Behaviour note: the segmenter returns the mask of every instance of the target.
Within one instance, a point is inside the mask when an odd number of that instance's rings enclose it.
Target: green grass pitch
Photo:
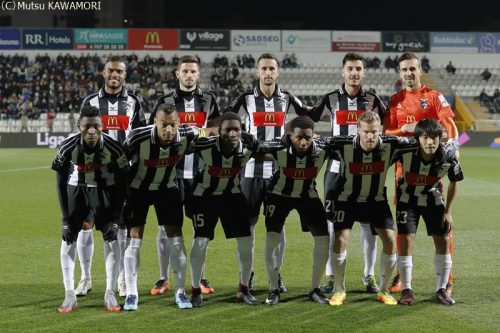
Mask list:
[[[287,220],[287,246],[282,274],[289,291],[276,306],[261,305],[252,307],[236,303],[235,296],[238,280],[235,240],[225,240],[219,225],[215,240],[210,243],[207,261],[207,277],[216,290],[216,294],[206,297],[203,309],[180,310],[174,305],[172,291],[163,296],[149,296],[149,290],[159,277],[156,250],[156,220],[151,209],[141,252],[141,266],[138,284],[140,296],[139,311],[131,313],[107,313],[103,306],[105,281],[101,233],[94,233],[95,245],[93,269],[93,291],[86,297],[80,298],[76,312],[60,315],[56,309],[62,302],[64,295],[59,259],[60,235],[60,222],[54,172],[48,169],[56,150],[44,149],[0,149],[0,332],[140,332],[164,331],[187,332],[333,332],[337,331],[426,332],[468,332],[500,332],[500,175],[500,149],[463,147],[460,152],[465,179],[460,185],[460,193],[453,215],[455,223],[454,287],[453,295],[458,304],[451,307],[437,305],[432,298],[435,284],[433,262],[433,246],[431,238],[426,236],[423,224],[419,227],[414,260],[414,286],[416,304],[410,307],[386,306],[375,301],[374,296],[363,293],[362,276],[362,257],[359,242],[359,226],[355,225],[348,249],[347,288],[347,299],[343,306],[337,307],[312,303],[306,296],[310,288],[312,238],[309,234],[301,232],[296,213]],[[262,216],[257,228],[255,262],[257,298],[263,302],[267,294],[267,280],[264,262],[265,229]],[[184,228],[186,246],[189,253],[192,236],[191,224],[187,219]],[[78,264],[74,275],[77,282],[80,276]],[[389,193],[393,192],[392,181],[388,181]],[[190,279],[189,268],[186,286],[189,291]]]

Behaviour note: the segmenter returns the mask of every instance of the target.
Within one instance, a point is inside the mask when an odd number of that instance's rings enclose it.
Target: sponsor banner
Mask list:
[[[380,52],[381,48],[381,37],[380,32],[374,31],[332,31],[332,36],[331,51],[346,52]]]
[[[419,31],[410,32],[402,31],[398,31],[394,32],[382,32],[382,52],[429,52],[430,47],[429,38],[429,32]]]
[[[128,29],[128,48],[131,50],[177,50],[179,45],[178,39],[178,30],[174,29]]]
[[[21,48],[21,30],[19,29],[0,29],[0,49],[3,50],[16,50]]]
[[[482,53],[500,53],[500,33],[479,33],[478,39],[479,41],[479,52]]]
[[[293,52],[297,51],[314,52],[329,52],[330,50],[331,35],[330,31],[308,31],[286,30],[282,30],[282,43],[281,50],[284,52]]]
[[[184,50],[229,50],[230,39],[230,31],[228,30],[195,29],[187,30],[189,29],[180,29],[179,45],[179,49]]]
[[[73,31],[70,29],[23,29],[22,36],[23,34],[23,49],[73,49]]]
[[[127,35],[127,29],[74,29],[75,49],[80,50],[126,50],[128,38]]]
[[[431,52],[442,53],[478,53],[478,38],[477,33],[467,32],[431,32],[431,38],[430,42]]]
[[[231,51],[281,51],[281,30],[231,30]]]
[[[61,143],[69,134],[67,133],[0,133],[0,148],[57,148]]]

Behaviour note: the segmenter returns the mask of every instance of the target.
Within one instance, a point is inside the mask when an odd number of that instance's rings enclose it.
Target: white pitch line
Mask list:
[[[12,169],[4,170],[0,170],[0,173],[7,173],[12,172],[27,171],[36,170],[47,169],[50,167],[48,166],[39,166],[41,167],[24,168]]]

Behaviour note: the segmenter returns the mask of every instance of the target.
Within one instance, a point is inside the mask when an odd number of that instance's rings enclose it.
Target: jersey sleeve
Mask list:
[[[462,181],[464,178],[462,170],[460,164],[458,160],[454,159],[451,163],[451,166],[448,171],[448,179],[455,182],[458,181]]]
[[[327,94],[320,98],[313,107],[313,110],[309,114],[312,120],[316,122],[320,120],[331,113],[331,109],[329,101],[329,98],[330,94]]]
[[[289,95],[289,99],[288,112],[293,112],[300,116],[303,115],[307,115],[308,112],[306,108],[302,102],[295,96],[292,93],[288,92],[286,93]]]

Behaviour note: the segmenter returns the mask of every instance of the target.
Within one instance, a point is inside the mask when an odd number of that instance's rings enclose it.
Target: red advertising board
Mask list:
[[[131,50],[177,50],[179,45],[178,30],[174,29],[129,29],[128,34],[128,48]]]

